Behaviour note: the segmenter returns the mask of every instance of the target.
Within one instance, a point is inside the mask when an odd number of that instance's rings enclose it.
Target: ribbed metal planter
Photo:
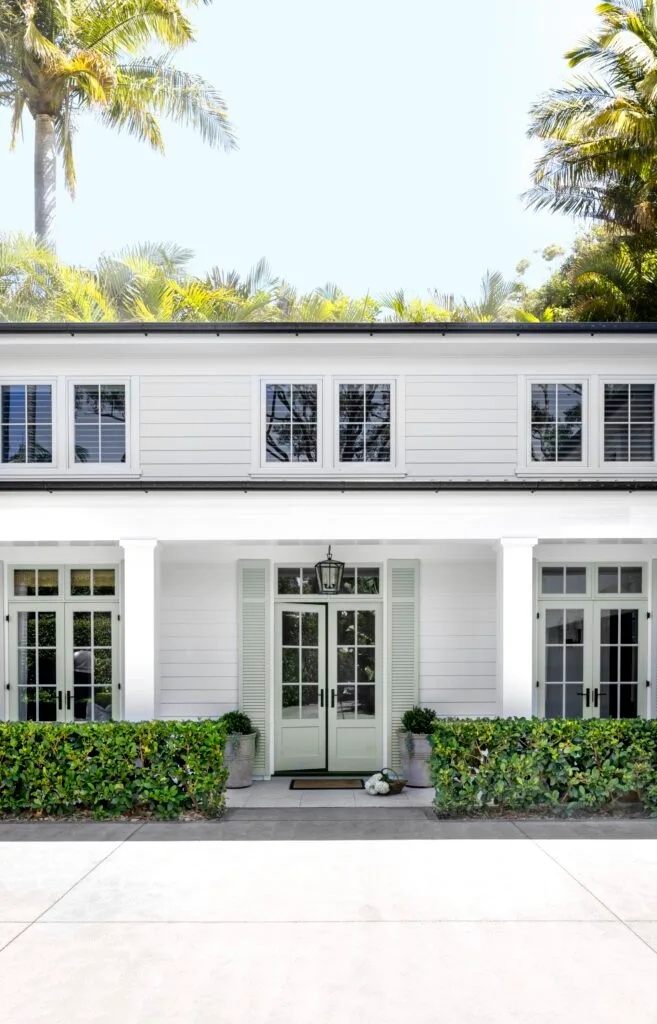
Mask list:
[[[252,785],[253,767],[255,753],[256,733],[249,734],[232,734],[227,737],[224,751],[225,761],[229,771],[227,783],[227,788],[232,789],[248,787]]]
[[[410,733],[399,731],[399,737],[400,755],[402,774],[406,780],[409,787],[420,788],[427,788],[431,787],[429,763],[432,751],[430,739],[427,735]]]

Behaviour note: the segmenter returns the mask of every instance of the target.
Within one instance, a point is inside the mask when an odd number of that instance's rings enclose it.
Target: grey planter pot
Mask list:
[[[228,789],[244,788],[252,785],[253,765],[255,755],[256,733],[249,734],[232,734],[227,737],[224,752],[226,765],[229,769],[229,776],[226,784]]]
[[[429,788],[432,784],[430,779],[429,762],[431,755],[431,744],[427,735],[410,733],[399,731],[400,755],[402,775],[406,780],[409,787],[422,788]]]

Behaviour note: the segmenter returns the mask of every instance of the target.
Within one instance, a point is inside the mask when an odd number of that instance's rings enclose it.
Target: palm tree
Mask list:
[[[26,107],[35,123],[34,178],[35,204],[35,230],[38,240],[54,244],[56,165],[58,155],[62,158],[66,187],[74,196],[76,179],[73,152],[73,137],[79,115],[86,110],[96,113],[107,127],[127,132],[161,152],[165,151],[158,117],[167,116],[198,131],[205,142],[231,150],[236,144],[221,95],[201,77],[178,70],[171,62],[171,52],[193,41],[195,35],[182,7],[197,4],[200,0],[2,0],[0,7],[0,104],[12,108],[11,148],[16,145]],[[143,47],[150,41],[168,48],[162,57],[143,56]]]
[[[571,68],[583,67],[585,72],[543,97],[532,107],[529,136],[545,140],[545,151],[534,167],[533,186],[525,195],[530,206],[594,219],[631,232],[654,231],[657,226],[657,0],[618,0],[597,5],[600,22],[596,32],[566,55]]]

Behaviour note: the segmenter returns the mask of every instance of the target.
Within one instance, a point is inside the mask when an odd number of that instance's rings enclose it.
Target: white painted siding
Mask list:
[[[236,562],[164,563],[161,567],[159,662],[160,684],[158,717],[168,719],[216,716],[238,707],[236,572]]]
[[[214,375],[205,377],[182,376],[142,376],[140,390],[140,454],[142,474],[146,477],[164,479],[246,477],[251,469],[251,377],[247,375],[231,376]]]
[[[517,465],[518,427],[518,390],[516,376],[442,376],[409,376],[406,380],[406,422],[405,426],[406,470],[411,477],[434,477],[458,479],[514,477]]]
[[[458,562],[423,560],[421,567],[420,632],[420,704],[434,708],[439,715],[472,717],[497,715],[496,694],[496,572],[495,560]]]

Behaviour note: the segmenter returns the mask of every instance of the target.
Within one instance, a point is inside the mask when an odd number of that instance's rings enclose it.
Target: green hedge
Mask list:
[[[657,816],[657,722],[641,720],[547,720],[514,718],[440,721],[433,734],[432,779],[436,788],[435,807],[439,817],[500,814],[540,813],[557,816],[608,810],[620,798],[638,797],[646,813]]]
[[[210,817],[222,814],[227,771],[223,766],[224,727],[215,721],[149,721],[136,723],[74,724],[0,723],[0,815],[50,816],[55,815],[90,814],[97,819],[126,815],[152,815],[159,818],[175,818],[184,812],[196,811]]]

